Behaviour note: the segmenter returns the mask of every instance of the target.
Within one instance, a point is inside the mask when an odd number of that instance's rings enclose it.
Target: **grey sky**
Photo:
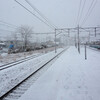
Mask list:
[[[60,28],[75,27],[77,26],[76,22],[77,20],[78,12],[79,8],[80,0],[27,0],[30,2],[44,15],[55,25]],[[42,22],[40,21],[32,15],[19,5],[13,0],[0,0],[0,20],[3,21],[13,24],[17,26],[24,25],[28,25],[32,27],[33,27],[35,32],[47,32],[54,31],[51,29]],[[83,26],[83,27],[90,26],[95,26],[100,25],[100,0],[97,0],[97,2],[91,14],[86,22]],[[85,6],[83,10],[82,19],[81,17],[80,23],[80,25],[85,16],[88,10],[90,5],[93,0],[86,0],[86,2]],[[37,14],[25,1],[26,0],[16,0],[18,1],[24,5],[34,13]],[[0,25],[0,29],[13,30],[12,28],[6,27],[2,25]],[[6,32],[6,34],[9,34],[11,32]],[[1,34],[4,32],[0,31],[0,35]],[[84,1],[85,0],[82,0],[82,5]],[[82,6],[81,7],[82,9]]]

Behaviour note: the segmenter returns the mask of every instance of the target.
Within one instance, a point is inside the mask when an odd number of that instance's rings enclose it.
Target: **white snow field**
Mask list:
[[[81,49],[81,51],[80,55],[75,47],[70,47],[66,52],[62,54],[60,58],[58,58],[56,62],[39,78],[38,79],[22,96],[19,100],[100,100],[100,52],[88,49],[87,50],[88,58],[86,61],[84,58],[84,48]]]

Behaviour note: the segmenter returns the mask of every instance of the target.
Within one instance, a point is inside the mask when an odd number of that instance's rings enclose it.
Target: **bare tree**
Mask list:
[[[31,27],[27,26],[22,26],[18,28],[18,32],[21,34],[21,38],[23,42],[23,49],[25,49],[26,50],[29,44],[30,38],[33,31]]]
[[[17,46],[18,48],[18,38],[17,33],[14,33],[13,36],[13,40],[14,38],[13,42],[16,48]]]

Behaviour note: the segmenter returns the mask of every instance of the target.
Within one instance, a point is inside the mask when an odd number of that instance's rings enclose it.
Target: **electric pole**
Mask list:
[[[56,28],[55,31],[55,53],[57,52],[56,48],[57,50],[56,45]]]
[[[96,26],[94,29],[95,33],[95,38],[96,36]]]
[[[75,47],[77,48],[76,36],[76,33],[75,36]]]
[[[80,44],[79,33],[79,24],[78,26],[78,51],[80,54]]]
[[[68,38],[70,34],[70,29],[68,29]]]

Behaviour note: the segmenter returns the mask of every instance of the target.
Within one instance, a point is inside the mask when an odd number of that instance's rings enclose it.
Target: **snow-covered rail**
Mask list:
[[[17,61],[6,64],[0,66],[0,70],[3,70],[14,66],[15,65],[19,64],[32,59],[42,55],[44,54],[36,54],[38,55],[34,55],[20,60],[17,60]]]
[[[94,51],[96,51],[100,52],[100,50],[96,48],[90,47],[88,45],[88,48]]]
[[[58,58],[66,49],[62,51],[51,58],[50,58],[47,60],[45,60],[39,64],[37,65],[40,65],[36,68],[38,69],[36,69],[30,73],[30,74],[26,76],[16,84],[15,85],[11,85],[13,86],[9,88],[11,89],[6,90],[6,92],[2,93],[0,96],[0,100],[13,100],[19,97],[20,97],[21,94],[24,94],[22,93],[26,91],[24,90],[28,90],[27,89],[30,85],[30,83],[33,83],[34,79],[34,78],[38,78],[38,77],[40,74],[41,71],[43,74],[44,67],[46,69],[49,67],[45,67],[49,64],[51,63],[49,62],[53,62],[56,58],[57,60],[57,56]],[[32,81],[27,81],[30,80]],[[19,91],[20,90],[22,91]]]

